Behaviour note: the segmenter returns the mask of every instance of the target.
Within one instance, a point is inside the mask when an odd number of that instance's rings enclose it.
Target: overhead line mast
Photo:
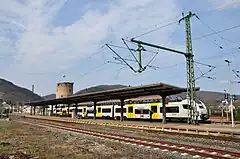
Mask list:
[[[189,104],[189,108],[188,123],[191,124],[198,124],[197,117],[198,119],[198,114],[196,108],[195,102],[196,98],[195,89],[195,84],[194,65],[193,55],[192,48],[191,29],[191,25],[190,21],[191,17],[195,16],[199,19],[197,15],[195,13],[189,12],[188,15],[184,16],[184,14],[181,15],[183,16],[179,21],[179,25],[181,21],[185,21],[186,31],[186,52],[183,52],[178,50],[174,50],[174,49],[161,46],[152,44],[134,39],[133,37],[131,40],[131,42],[137,43],[140,48],[142,44],[148,46],[153,47],[164,50],[183,55],[186,57],[187,73],[187,97]]]
[[[197,116],[198,116],[195,103],[196,98],[195,87],[195,83],[194,64],[192,47],[191,28],[191,21],[190,19],[194,16],[199,19],[199,18],[195,13],[189,12],[185,17],[183,12],[182,15],[183,17],[179,20],[179,24],[183,21],[185,21],[186,37],[186,55],[187,75],[187,98],[189,99],[190,109],[190,118],[188,118],[188,123],[196,123],[197,121]]]

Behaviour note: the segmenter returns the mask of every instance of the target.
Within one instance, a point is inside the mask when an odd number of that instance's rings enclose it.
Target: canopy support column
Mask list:
[[[120,99],[121,103],[120,101],[121,105],[121,114],[120,121],[123,121],[124,119],[124,107],[123,109],[124,105],[124,99]]]
[[[166,104],[165,101],[166,103],[165,99],[166,101],[166,96],[163,95],[162,98],[162,124],[166,124]]]
[[[36,106],[34,106],[33,111],[33,115],[37,114],[36,113]]]
[[[97,101],[94,101],[94,120],[96,120],[96,111]]]

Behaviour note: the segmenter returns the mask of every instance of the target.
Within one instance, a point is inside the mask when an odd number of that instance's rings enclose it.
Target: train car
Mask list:
[[[114,110],[114,105],[100,105],[96,106],[96,118],[111,119],[115,118],[114,117],[114,113],[113,108]],[[86,117],[90,118],[94,118],[94,107],[92,106],[90,107],[88,107],[87,110],[87,115]]]
[[[199,114],[199,120],[201,120],[205,121],[209,119],[209,116],[206,105],[201,101],[199,99],[197,102]]]
[[[162,103],[157,103],[153,102],[155,103],[150,103],[132,104],[133,108],[133,113],[131,113],[131,118],[138,119],[150,119],[150,110],[153,112],[152,117],[153,121],[154,120],[162,119]],[[188,117],[189,111],[188,107],[189,108],[187,100],[181,100],[183,101],[170,102],[166,104],[166,118],[169,120],[175,120],[173,119],[182,120],[186,120]],[[206,106],[202,103],[204,102],[198,101],[200,102],[196,102],[196,107],[199,115],[198,116],[198,120],[206,120],[208,119],[207,110]],[[127,116],[129,116],[128,113]]]
[[[111,118],[114,118],[116,120],[120,120],[121,116],[121,107],[119,102],[118,106],[116,103],[113,107],[114,108],[113,117]],[[126,105],[124,105],[123,110],[123,118],[126,119],[127,117],[127,109]]]
[[[145,99],[147,100],[125,101],[124,107],[124,114],[123,114],[125,119],[150,119],[150,111],[153,111],[152,118],[153,120],[157,120],[162,119],[162,104],[161,99]],[[114,100],[116,101],[110,100],[112,101],[105,101],[97,103],[96,112],[96,118],[114,119],[119,120],[121,116],[121,112],[120,101]],[[189,113],[189,106],[187,100],[183,100],[173,101],[166,103],[166,118],[169,120],[187,120]],[[79,104],[77,110],[77,115],[83,118],[94,118],[94,109],[93,104]],[[196,106],[198,114],[198,120],[203,121],[208,120],[208,115],[207,108],[203,102],[199,100],[196,101]],[[71,106],[68,114],[68,106],[59,106],[56,110],[57,114],[61,116],[71,116],[72,113],[75,113],[75,107]]]

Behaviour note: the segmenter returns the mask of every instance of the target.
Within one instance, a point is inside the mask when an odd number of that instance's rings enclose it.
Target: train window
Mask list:
[[[149,109],[144,109],[138,110],[140,109],[135,109],[135,114],[149,114]]]
[[[128,107],[128,113],[133,113],[133,107]]]
[[[111,109],[109,108],[103,108],[102,111],[104,113],[110,113],[111,111]]]
[[[166,113],[179,113],[179,107],[166,107]],[[162,107],[160,107],[160,113],[162,113]]]
[[[116,108],[116,113],[120,113],[121,112],[121,108]],[[126,108],[124,108],[124,113],[126,113]]]
[[[179,107],[166,107],[166,113],[179,113]]]
[[[72,112],[72,109],[70,109],[70,112]]]
[[[78,109],[78,112],[82,112],[82,109]]]
[[[83,108],[83,112],[86,112],[86,108]]]
[[[181,105],[183,106],[183,109],[187,109],[190,108],[190,105],[186,104]]]
[[[143,114],[149,114],[149,110],[148,109],[144,109],[143,112]]]
[[[199,105],[200,110],[201,109],[204,109],[203,105]]]
[[[91,114],[92,113],[94,113],[94,110],[87,110],[87,112]]]
[[[153,113],[157,113],[157,106],[151,106],[151,111],[152,109]]]
[[[135,109],[135,114],[141,114],[141,110]]]
[[[58,112],[59,112],[59,110],[55,111]]]
[[[98,113],[101,113],[101,108],[99,108],[97,109]]]

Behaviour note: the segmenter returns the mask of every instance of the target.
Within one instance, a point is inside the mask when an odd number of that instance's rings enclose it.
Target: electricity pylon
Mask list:
[[[198,116],[195,103],[196,99],[195,88],[195,81],[194,66],[193,53],[192,48],[191,29],[191,17],[195,16],[195,17],[199,19],[199,18],[195,13],[189,12],[185,17],[183,12],[182,15],[183,17],[179,20],[179,24],[182,22],[180,21],[185,21],[186,37],[186,58],[187,76],[187,99],[189,99],[189,104],[190,110],[188,118],[188,123],[192,123],[196,124],[197,122],[197,118]]]

